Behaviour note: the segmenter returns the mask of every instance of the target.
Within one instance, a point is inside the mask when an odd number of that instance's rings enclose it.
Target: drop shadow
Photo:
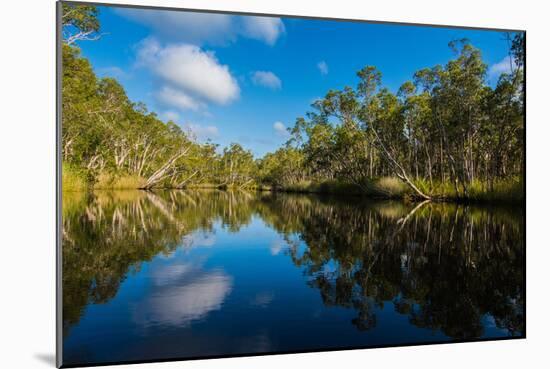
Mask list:
[[[36,359],[52,367],[56,367],[56,359],[55,354],[47,353],[38,353],[33,356],[36,358]]]

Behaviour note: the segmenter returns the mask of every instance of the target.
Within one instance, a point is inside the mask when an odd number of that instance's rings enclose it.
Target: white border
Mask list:
[[[465,0],[451,2],[428,0],[361,1],[347,0],[329,1],[263,0],[186,0],[131,0],[134,4],[345,18],[357,18],[374,20],[502,28],[526,29],[528,33],[527,65],[528,223],[527,243],[528,285],[527,340],[363,350],[337,352],[133,365],[129,368],[260,368],[303,367],[332,368],[345,365],[433,368],[497,367],[510,368],[537,366],[548,361],[546,354],[549,336],[547,271],[550,257],[547,233],[548,165],[550,129],[548,114],[549,21],[542,2],[493,1]],[[3,3],[1,14],[2,46],[2,118],[0,124],[0,242],[2,253],[0,276],[2,297],[0,333],[3,345],[0,366],[8,368],[29,368],[52,367],[55,344],[55,3],[51,0],[12,1]]]

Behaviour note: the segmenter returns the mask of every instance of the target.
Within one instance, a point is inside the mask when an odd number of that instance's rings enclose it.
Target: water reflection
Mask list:
[[[391,300],[397,312],[408,315],[410,322],[416,326],[438,330],[453,338],[471,338],[483,335],[483,316],[490,313],[498,327],[505,328],[512,335],[522,334],[524,330],[523,261],[524,255],[520,219],[502,208],[498,212],[487,209],[441,204],[419,204],[408,213],[390,203],[378,204],[369,211],[353,204],[339,205],[339,212],[330,204],[309,207],[309,212],[303,219],[301,238],[308,246],[301,254],[297,244],[291,248],[291,256],[294,263],[305,268],[311,286],[318,288],[325,304],[352,307],[358,312],[353,324],[362,331],[377,325],[373,307]],[[292,203],[284,203],[284,208],[293,207]]]
[[[120,192],[66,193],[63,199],[63,312],[65,337],[77,341],[70,333],[85,317],[92,319],[91,306],[114,305],[131,315],[131,321],[117,331],[129,342],[139,342],[134,333],[135,328],[154,328],[157,335],[168,334],[161,329],[176,329],[181,334],[193,324],[212,324],[213,333],[235,340],[234,347],[227,342],[210,352],[197,351],[195,355],[262,352],[271,349],[299,350],[310,347],[281,338],[300,320],[305,335],[310,330],[312,345],[322,336],[325,347],[341,346],[340,341],[328,334],[314,334],[318,329],[345,330],[347,345],[379,344],[398,342],[399,331],[390,337],[385,333],[384,342],[374,341],[382,320],[400,321],[403,316],[420,341],[429,339],[423,335],[426,330],[457,340],[495,335],[524,335],[524,243],[522,210],[428,203],[414,204],[264,193],[208,191]],[[317,313],[301,312],[293,305],[313,288],[319,302],[311,301],[307,305]],[[242,325],[249,321],[254,330],[241,337],[230,321],[238,311],[248,312],[240,317]],[[316,315],[333,313],[334,326],[322,325]],[[187,352],[180,348],[165,353],[166,357],[186,356]],[[123,284],[130,286],[127,293],[114,302]],[[270,259],[258,259],[257,249],[263,247]],[[348,316],[343,311],[354,312],[346,324],[335,323]],[[291,277],[290,265],[302,276]],[[276,288],[284,279],[284,291]],[[257,316],[262,323],[252,323]],[[238,269],[229,267],[238,262]]]
[[[159,324],[184,327],[194,320],[198,320],[206,316],[211,311],[220,309],[225,297],[231,292],[232,284],[232,279],[221,270],[205,271],[191,264],[177,264],[162,269],[153,276],[155,287],[155,293],[151,295],[146,295],[141,299],[134,303],[134,320],[136,324],[146,327]]]

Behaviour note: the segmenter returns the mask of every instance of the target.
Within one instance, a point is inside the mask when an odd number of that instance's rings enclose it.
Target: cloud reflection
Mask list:
[[[255,295],[251,302],[251,305],[256,307],[265,308],[273,301],[275,296],[273,292],[269,291],[264,291]]]
[[[186,326],[194,321],[202,319],[209,313],[220,309],[225,299],[231,292],[234,280],[221,269],[206,271],[189,263],[162,267],[158,273],[152,272],[152,292],[135,305],[134,316],[134,321],[145,327],[156,325]]]
[[[275,256],[279,254],[285,247],[286,246],[283,242],[283,241],[279,239],[276,239],[272,241],[270,245],[270,251],[271,255]]]

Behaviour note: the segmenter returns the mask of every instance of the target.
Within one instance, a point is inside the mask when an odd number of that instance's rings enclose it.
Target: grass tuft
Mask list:
[[[141,177],[133,175],[117,175],[106,173],[101,173],[97,178],[97,180],[93,187],[96,189],[110,189],[114,190],[131,189],[137,189],[143,187],[145,184],[145,179]]]
[[[370,180],[367,185],[367,195],[379,197],[396,198],[403,198],[409,193],[409,189],[402,181],[397,178],[393,177],[381,177],[376,179]]]

